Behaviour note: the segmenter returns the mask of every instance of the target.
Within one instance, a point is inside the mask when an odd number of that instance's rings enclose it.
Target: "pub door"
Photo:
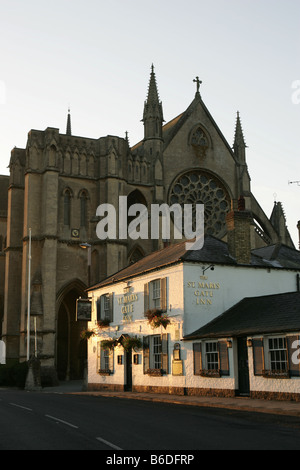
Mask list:
[[[132,391],[132,349],[128,350],[130,351],[125,351],[125,385],[124,390],[127,391]]]
[[[247,338],[238,338],[238,374],[239,378],[238,383],[239,384],[238,395],[243,396],[250,396],[250,383],[249,374],[248,355]]]

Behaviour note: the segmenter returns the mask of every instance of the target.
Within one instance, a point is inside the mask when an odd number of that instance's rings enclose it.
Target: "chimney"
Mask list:
[[[300,221],[298,221],[297,228],[298,228],[299,238],[299,251],[300,249]]]
[[[245,199],[241,196],[236,205],[236,201],[232,201],[231,210],[227,215],[226,219],[228,234],[228,247],[230,255],[235,259],[238,264],[243,264],[247,265],[251,264],[251,241],[250,226],[252,222],[252,216],[251,212],[245,209]]]

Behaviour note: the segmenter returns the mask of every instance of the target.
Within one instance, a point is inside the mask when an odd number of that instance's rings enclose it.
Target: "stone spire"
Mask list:
[[[234,153],[237,159],[240,163],[245,163],[246,161],[246,154],[245,149],[247,148],[244,137],[239,112],[237,112],[237,117],[235,133],[234,145],[233,146]]]
[[[66,135],[70,136],[72,135],[71,130],[71,122],[70,107],[68,110],[67,124],[66,131]]]
[[[145,140],[150,139],[162,139],[162,127],[164,119],[163,114],[162,104],[159,98],[154,67],[152,64],[151,71],[150,80],[147,99],[145,102],[144,107],[143,119],[144,125],[144,136]]]
[[[278,235],[281,243],[285,244],[289,246],[293,246],[290,244],[293,243],[286,224],[286,218],[284,210],[281,202],[274,201],[274,206],[270,219],[270,221]]]

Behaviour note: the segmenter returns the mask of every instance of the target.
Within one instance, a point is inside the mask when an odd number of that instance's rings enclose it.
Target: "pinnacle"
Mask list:
[[[245,140],[244,138],[243,131],[241,123],[240,114],[238,110],[237,115],[237,117],[235,135],[235,139],[234,143],[236,146],[236,144],[240,145],[242,144],[245,148],[246,146]]]

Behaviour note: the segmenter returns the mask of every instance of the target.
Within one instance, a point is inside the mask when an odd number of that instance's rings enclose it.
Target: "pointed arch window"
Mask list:
[[[68,189],[67,188],[64,192],[64,225],[69,226],[70,226],[71,222],[71,196],[72,198],[71,191]]]
[[[80,202],[80,226],[82,227],[86,227],[87,225],[88,213],[87,206],[88,196],[87,191],[83,190],[84,191],[81,191],[79,196]]]

